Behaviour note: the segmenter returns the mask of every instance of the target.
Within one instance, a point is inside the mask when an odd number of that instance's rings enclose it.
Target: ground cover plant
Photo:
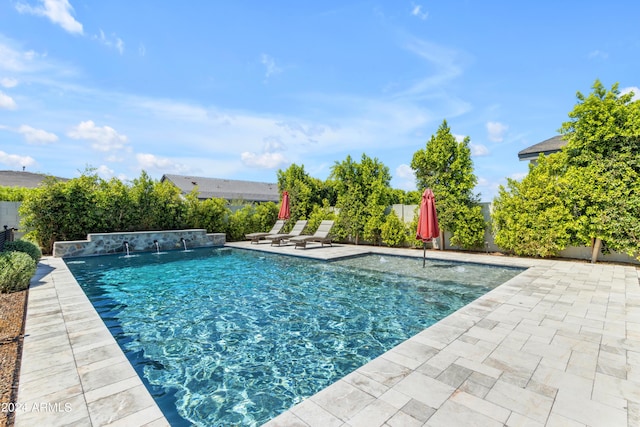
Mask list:
[[[41,257],[39,248],[31,242],[21,240],[13,242],[6,242],[4,251],[0,252],[0,405],[10,410],[12,403],[16,403],[19,366],[19,357],[21,353],[25,309],[29,282],[35,273],[37,260]],[[9,410],[0,411],[0,427],[13,424],[15,413]]]
[[[27,253],[16,251],[4,251],[0,253],[0,293],[7,293],[27,289],[30,280],[36,272],[36,263]]]

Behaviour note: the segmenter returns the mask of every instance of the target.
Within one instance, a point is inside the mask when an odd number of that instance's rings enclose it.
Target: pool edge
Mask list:
[[[91,425],[140,425],[169,426],[168,422],[112,335],[61,258],[43,257],[39,263],[37,272],[30,285],[25,324],[25,335],[23,348],[16,409],[15,426],[84,424]]]

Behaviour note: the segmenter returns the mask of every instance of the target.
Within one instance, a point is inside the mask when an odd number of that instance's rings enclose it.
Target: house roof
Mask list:
[[[199,199],[218,198],[229,200],[241,200],[253,202],[264,202],[271,201],[277,203],[279,200],[279,195],[278,188],[276,183],[269,183],[249,181],[212,178],[165,174],[160,181],[168,180],[181,190],[182,194],[189,194],[196,186],[199,193]]]
[[[519,160],[533,160],[538,158],[539,154],[543,154],[548,155],[560,151],[562,147],[566,145],[567,142],[563,139],[561,135],[558,135],[541,142],[531,146],[522,150],[518,154]]]
[[[0,172],[0,186],[34,188],[39,186],[45,178],[49,177],[50,175],[41,174],[22,171],[15,171],[5,170]],[[62,178],[56,177],[57,179],[65,181],[68,179]]]

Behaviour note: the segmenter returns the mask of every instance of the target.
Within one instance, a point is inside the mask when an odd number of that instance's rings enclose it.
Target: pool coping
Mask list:
[[[606,425],[624,420],[630,425],[640,424],[640,271],[632,266],[494,256],[483,254],[429,250],[428,258],[529,268],[526,271],[270,421],[267,426],[359,426],[463,425],[475,422],[484,425]],[[61,258],[42,258],[29,292],[15,425],[133,425],[164,426],[169,424]],[[422,257],[422,250],[348,245],[297,250],[290,246],[253,245],[237,241],[226,246],[327,260],[368,253]]]

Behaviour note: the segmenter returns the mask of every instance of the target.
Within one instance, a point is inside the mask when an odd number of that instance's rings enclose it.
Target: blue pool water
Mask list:
[[[519,269],[430,261],[423,270],[421,259],[373,255],[330,262],[323,262],[235,249],[221,248],[128,257],[108,256],[68,259],[67,264],[147,386],[172,425],[260,425],[519,273]]]

